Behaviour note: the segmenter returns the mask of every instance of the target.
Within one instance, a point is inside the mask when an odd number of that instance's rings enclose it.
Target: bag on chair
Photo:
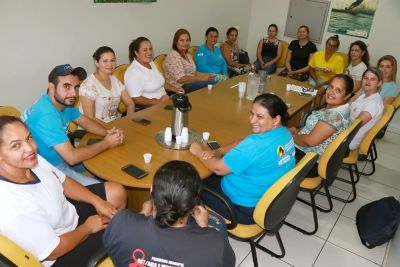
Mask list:
[[[400,203],[393,197],[386,197],[365,205],[358,210],[356,218],[356,223],[361,242],[368,248],[372,248],[383,244],[391,239],[395,234],[400,222]]]
[[[243,50],[241,50],[239,54],[239,63],[242,64],[249,64],[250,60],[249,59],[248,52]]]

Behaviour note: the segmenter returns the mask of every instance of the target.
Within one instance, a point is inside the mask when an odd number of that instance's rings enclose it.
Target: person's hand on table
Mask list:
[[[200,80],[205,81],[210,80],[214,80],[215,76],[215,75],[208,73],[202,73],[200,72],[197,74],[200,79]]]
[[[93,204],[98,214],[107,218],[112,219],[118,211],[112,204],[100,198],[98,198]]]
[[[200,157],[203,149],[202,149],[201,145],[197,142],[193,142],[189,149],[192,154],[196,156]]]
[[[194,207],[192,211],[192,215],[196,222],[200,227],[207,227],[208,225],[208,212],[203,206],[199,205],[198,205]]]
[[[107,147],[110,148],[112,148],[122,144],[124,139],[124,136],[121,130],[116,130],[116,131],[109,133],[107,133],[107,134],[103,140],[103,141],[107,143]]]
[[[201,154],[201,158],[205,160],[206,160],[217,157],[217,155],[216,151],[202,151]]]

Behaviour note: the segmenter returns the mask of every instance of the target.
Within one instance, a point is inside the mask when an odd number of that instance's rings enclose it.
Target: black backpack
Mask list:
[[[400,222],[400,203],[393,197],[386,197],[363,206],[358,210],[356,218],[356,223],[361,242],[368,248],[372,248],[383,244],[391,239],[395,234]]]

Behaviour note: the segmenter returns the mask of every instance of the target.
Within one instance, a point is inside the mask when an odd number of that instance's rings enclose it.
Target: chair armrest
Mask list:
[[[232,203],[229,199],[224,196],[221,195],[212,189],[207,186],[203,184],[203,190],[207,191],[209,193],[214,196],[222,202],[226,207],[229,213],[230,217],[231,218],[225,218],[231,221],[229,222],[231,223],[227,223],[227,229],[235,229],[238,223],[237,219],[237,215]]]
[[[99,265],[102,261],[108,257],[108,255],[106,251],[102,248],[96,252],[90,257],[86,266],[87,267],[95,267]]]

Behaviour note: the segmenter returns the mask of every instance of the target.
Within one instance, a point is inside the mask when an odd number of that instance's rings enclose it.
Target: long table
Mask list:
[[[110,127],[114,126],[124,131],[125,137],[123,145],[106,151],[84,162],[85,167],[95,175],[109,181],[114,181],[128,187],[148,190],[152,184],[154,174],[161,165],[171,160],[184,160],[195,166],[202,178],[210,175],[210,171],[205,168],[198,159],[187,150],[174,150],[163,147],[157,143],[155,137],[157,132],[171,126],[172,111],[164,109],[165,105],[170,103],[162,103],[137,112],[131,117],[127,116],[110,123]],[[248,119],[252,101],[245,99],[239,99],[237,86],[230,88],[240,81],[246,81],[246,76],[238,76],[213,86],[212,90],[202,89],[188,95],[193,108],[189,113],[189,129],[200,133],[207,131],[211,133],[210,140],[217,140],[221,145],[225,145],[244,137],[250,133],[250,126]],[[264,92],[271,92],[279,96],[290,104],[289,112],[290,118],[289,125],[296,125],[304,110],[309,108],[313,98],[309,96],[301,96],[297,93],[286,92],[286,84],[290,83],[304,86],[308,84],[273,75],[264,88]],[[147,171],[150,174],[142,179],[136,179],[121,171],[121,167],[131,163]],[[144,126],[132,121],[136,116],[150,120],[151,124]],[[153,155],[151,163],[145,164],[143,158],[143,153],[149,153]],[[87,134],[82,140],[83,145],[95,135]]]

